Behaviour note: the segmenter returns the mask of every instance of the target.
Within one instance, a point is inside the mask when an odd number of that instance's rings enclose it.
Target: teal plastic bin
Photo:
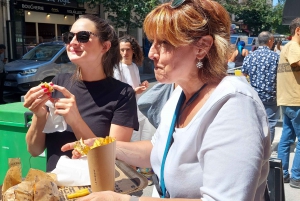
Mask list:
[[[27,147],[25,137],[32,117],[32,113],[28,109],[24,107],[22,102],[17,102],[8,104],[0,105],[0,185],[2,185],[8,168],[8,158],[20,158],[22,165],[22,176],[25,177],[29,169],[33,168],[45,171],[46,169],[46,152],[37,157],[32,157],[31,154],[27,151]]]

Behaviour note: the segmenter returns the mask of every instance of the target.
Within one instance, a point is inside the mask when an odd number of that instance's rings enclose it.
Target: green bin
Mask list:
[[[20,158],[22,165],[22,176],[25,177],[29,169],[33,168],[45,171],[46,169],[46,156],[45,152],[37,157],[32,157],[31,154],[27,151],[27,147],[25,137],[29,127],[32,116],[32,112],[23,106],[23,102],[15,102],[17,103],[12,103],[0,105],[0,185],[2,185],[5,176],[8,169],[8,158]]]

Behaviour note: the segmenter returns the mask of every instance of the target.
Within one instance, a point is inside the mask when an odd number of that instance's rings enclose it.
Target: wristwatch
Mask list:
[[[130,201],[139,201],[139,197],[135,196],[131,196],[130,199]]]

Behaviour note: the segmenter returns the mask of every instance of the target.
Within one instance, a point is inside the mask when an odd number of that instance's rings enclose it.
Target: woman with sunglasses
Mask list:
[[[169,3],[162,4],[149,13],[144,22],[144,30],[148,38],[153,42],[148,56],[154,61],[156,79],[162,83],[174,83],[178,84],[162,110],[160,124],[151,141],[131,142],[117,142],[117,158],[133,166],[146,167],[151,165],[157,177],[156,187],[162,198],[171,198],[167,200],[185,200],[189,199],[207,201],[225,200],[244,201],[263,201],[269,167],[270,147],[270,139],[267,118],[264,107],[257,94],[247,82],[244,77],[226,76],[231,21],[228,13],[218,2],[207,0],[174,0]],[[111,192],[97,192],[78,200],[81,201],[94,200],[155,201],[159,198],[137,197],[132,197]],[[73,148],[74,143],[64,145],[61,150],[68,150]],[[73,158],[79,157],[78,152],[73,151]],[[84,142],[88,144],[94,140],[89,139]]]
[[[77,65],[77,70],[72,74],[61,74],[57,76],[52,80],[54,91],[51,96],[50,92],[42,86],[32,87],[25,96],[24,106],[30,109],[33,113],[32,123],[26,135],[26,140],[29,152],[34,156],[39,156],[47,147],[47,171],[51,171],[55,168],[60,156],[65,155],[72,156],[71,151],[65,153],[61,151],[61,146],[67,143],[82,139],[111,136],[121,141],[130,141],[132,135],[133,129],[138,130],[139,126],[137,116],[137,109],[135,93],[131,86],[113,78],[113,67],[119,64],[120,60],[118,37],[113,27],[101,18],[91,15],[83,15],[73,24],[70,32],[63,34],[63,39],[66,44],[66,51],[71,61]],[[54,104],[54,114],[63,116],[67,124],[67,128],[64,132],[45,133],[43,132],[49,113],[45,105],[47,100],[51,100]]]

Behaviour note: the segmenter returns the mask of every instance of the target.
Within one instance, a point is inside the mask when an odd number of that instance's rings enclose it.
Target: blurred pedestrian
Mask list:
[[[130,85],[135,90],[137,102],[142,93],[150,86],[147,80],[146,80],[141,83],[140,78],[139,69],[137,65],[142,65],[144,57],[143,56],[143,52],[138,42],[134,37],[127,35],[119,38],[120,51],[121,59],[119,66],[115,66],[114,71],[114,78]],[[150,140],[154,134],[155,130],[151,124],[146,116],[141,113],[139,109],[137,110],[139,125],[139,131],[133,131],[131,141]],[[151,176],[152,170],[150,166],[146,168],[138,168],[138,171],[145,175],[147,177],[149,184],[152,184]]]
[[[143,52],[137,41],[134,37],[127,35],[119,38],[120,51],[121,59],[119,66],[115,66],[114,71],[114,78],[130,85],[134,90],[136,94],[136,99],[138,100],[140,96],[149,86],[147,79],[141,83],[140,78],[139,69],[137,65],[142,65],[143,61]],[[139,129],[138,131],[134,131],[132,136],[131,141],[150,140],[153,134],[151,131],[154,131],[150,127],[151,125],[147,118],[138,110]]]
[[[277,101],[278,105],[282,107],[283,123],[283,128],[281,137],[280,141],[278,145],[278,158],[282,159],[284,182],[290,182],[290,186],[296,188],[300,188],[300,18],[296,18],[291,22],[289,27],[292,37],[290,42],[283,46],[281,50],[278,69],[277,74]],[[296,137],[298,138],[293,164],[291,170],[291,176],[289,173],[289,167],[290,147],[294,142]]]
[[[234,55],[236,50],[237,50],[236,47],[236,45],[232,44],[229,46],[228,53],[228,69],[232,69],[235,68],[235,62],[231,61],[232,56]]]
[[[237,43],[237,47],[236,49],[229,60],[229,62],[233,62],[235,63],[235,67],[241,67],[243,63],[244,59],[249,53],[250,52],[246,49],[245,48],[245,43],[244,41],[240,41]]]
[[[4,66],[7,61],[7,58],[5,58],[5,54],[6,46],[4,44],[0,44],[0,104],[4,104],[7,102],[5,102],[3,97],[4,87],[5,74],[4,70]]]
[[[275,53],[276,52],[279,56],[281,51],[281,46],[282,42],[280,39],[279,42],[278,40],[274,49]]]
[[[245,57],[242,68],[242,72],[245,76],[249,76],[250,83],[252,87],[256,90],[260,98],[264,105],[268,117],[270,132],[271,139],[271,143],[273,142],[275,134],[275,127],[280,116],[280,111],[277,105],[276,96],[276,84],[277,70],[279,58],[278,54],[271,50],[271,48],[274,42],[274,36],[270,32],[264,31],[259,34],[258,37],[259,46],[257,50]]]

